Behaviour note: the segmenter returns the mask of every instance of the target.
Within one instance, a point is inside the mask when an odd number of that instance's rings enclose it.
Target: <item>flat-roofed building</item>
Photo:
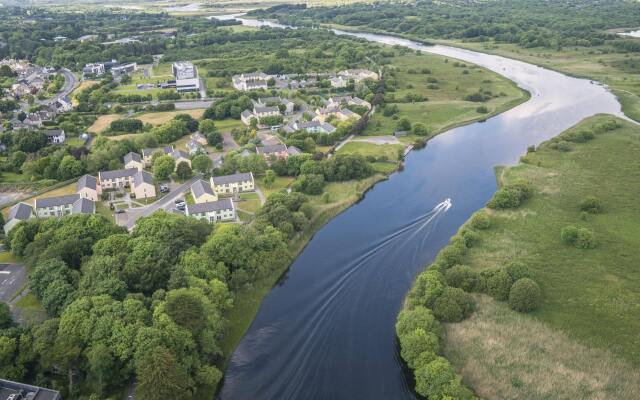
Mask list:
[[[240,173],[222,176],[215,176],[210,178],[211,186],[214,192],[218,195],[226,195],[256,190],[253,175],[250,171],[249,173]]]
[[[24,400],[61,400],[59,392],[54,390],[44,388],[22,383],[11,381],[4,379],[0,379],[0,399],[3,400],[9,399]]]
[[[236,211],[233,202],[230,198],[226,198],[215,201],[193,204],[188,204],[186,207],[186,215],[199,219],[206,220],[211,223],[220,222],[230,222],[236,220]]]
[[[172,64],[172,72],[176,80],[176,89],[178,92],[195,91],[200,90],[200,80],[198,76],[197,68],[190,62],[176,62]]]

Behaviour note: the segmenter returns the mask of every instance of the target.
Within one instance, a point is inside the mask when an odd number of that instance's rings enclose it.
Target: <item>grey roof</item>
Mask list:
[[[204,181],[200,179],[201,180],[197,180],[193,185],[192,183],[191,190],[193,191],[194,197],[198,198],[199,197],[205,194],[215,195],[209,183]]]
[[[88,199],[84,198],[80,198],[74,202],[72,208],[72,214],[95,214],[95,203]]]
[[[294,156],[302,154],[302,151],[296,147],[294,146],[290,146],[287,149],[287,153],[288,151],[289,155]]]
[[[52,136],[58,136],[65,133],[64,132],[64,131],[60,129],[54,129],[52,130],[47,130],[44,132],[47,136],[51,137]]]
[[[23,398],[34,400],[60,400],[61,398],[59,392],[49,389],[11,381],[3,379],[0,379],[0,398],[5,399],[10,395],[13,394],[23,393]]]
[[[12,221],[10,220],[17,219],[23,221],[29,219],[33,214],[33,208],[28,204],[20,202],[12,207],[11,208],[8,215],[7,221]]]
[[[99,172],[99,180],[109,180],[119,178],[129,177],[133,176],[138,172],[138,168],[129,168],[127,169],[123,169],[108,171],[103,171]]]
[[[60,196],[45,198],[40,198],[35,200],[35,209],[41,208],[66,205],[71,205],[81,197],[77,194],[68,195]]]
[[[251,173],[239,173],[235,174],[222,176],[215,176],[211,178],[213,183],[216,185],[220,185],[224,184],[241,182],[248,181],[252,181],[253,177]]]
[[[276,106],[255,106],[254,109],[255,113],[260,113],[275,112],[279,112],[279,108]]]
[[[245,110],[241,113],[241,117],[246,118],[251,116],[252,114],[253,113],[249,110]]]
[[[233,204],[231,198],[225,198],[217,201],[201,203],[187,205],[187,214],[191,215],[192,214],[204,213],[209,212],[216,211],[234,209]]]
[[[84,188],[88,188],[94,190],[98,189],[97,188],[97,178],[93,176],[89,175],[84,175],[78,180],[77,185],[77,189],[78,191]]]
[[[181,150],[177,149],[178,150],[173,151],[172,156],[177,159],[180,158],[184,158],[189,159],[189,154]]]
[[[134,186],[141,185],[139,184],[146,183],[152,185],[154,184],[153,179],[153,175],[145,171],[137,171],[134,176],[134,183],[133,181]]]
[[[126,164],[130,162],[130,161],[141,162],[142,162],[142,160],[141,156],[137,153],[133,152],[130,152],[124,156],[124,163]]]
[[[257,147],[256,150],[258,154],[267,154],[283,152],[287,150],[287,146],[279,144],[281,145],[272,145],[261,147]]]
[[[161,149],[157,148],[147,148],[142,150],[142,153],[143,157],[152,156],[155,152],[159,151],[163,151],[166,154],[171,154],[173,151],[173,146],[168,146]]]

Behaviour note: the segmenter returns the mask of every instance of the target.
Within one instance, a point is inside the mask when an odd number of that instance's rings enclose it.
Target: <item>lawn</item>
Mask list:
[[[259,197],[257,193],[241,193],[240,198],[244,201],[240,201],[236,203],[237,208],[243,211],[250,213],[254,213],[258,211],[262,205]]]
[[[159,88],[143,89],[139,89],[133,84],[131,85],[126,85],[118,87],[118,89],[114,90],[113,89],[113,93],[121,94],[125,94],[130,95],[128,94],[150,95],[157,100],[159,94],[164,93],[175,92],[175,89],[165,89]]]
[[[187,110],[173,111],[161,112],[145,113],[131,117],[133,118],[140,119],[144,123],[148,123],[152,125],[158,125],[163,124],[172,120],[176,115],[181,114],[187,114],[191,116],[196,119],[201,118],[205,110],[201,109],[196,109],[192,110]]]
[[[376,156],[374,157],[386,156],[388,160],[398,160],[398,151],[404,149],[404,145],[398,144],[377,144],[365,142],[357,142],[351,141],[343,146],[338,152],[338,154],[359,154],[363,156]]]
[[[543,305],[530,316],[509,315],[509,321],[497,316],[492,302],[480,302],[480,314],[465,323],[449,325],[452,360],[457,369],[478,393],[489,398],[637,398],[640,394],[640,289],[640,271],[637,264],[640,259],[640,169],[637,162],[640,149],[640,130],[635,126],[618,119],[622,127],[610,132],[599,134],[585,144],[571,143],[572,151],[560,152],[544,144],[535,152],[527,155],[523,164],[502,170],[499,178],[502,183],[526,178],[536,188],[534,196],[519,208],[511,211],[492,211],[492,227],[480,233],[479,245],[470,249],[462,263],[480,270],[517,260],[531,267],[543,291]],[[584,227],[595,233],[597,248],[585,250],[563,244],[560,239],[560,231],[569,224]],[[604,206],[602,214],[582,214],[578,204],[587,196],[597,196]],[[570,131],[586,130],[606,117],[600,116],[586,120]],[[635,375],[632,390],[626,380]],[[540,328],[533,331],[526,328],[525,323]],[[508,385],[513,393],[501,389]],[[511,356],[502,356],[507,348]]]
[[[276,192],[284,188],[287,188],[295,179],[291,177],[276,177],[274,183],[268,187],[264,183],[264,177],[256,177],[256,183],[266,197],[267,197],[272,193]]]
[[[0,263],[18,263],[19,261],[12,253],[7,251],[2,251],[4,252],[0,252]]]

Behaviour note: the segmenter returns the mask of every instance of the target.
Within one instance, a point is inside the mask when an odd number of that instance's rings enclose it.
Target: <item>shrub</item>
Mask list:
[[[469,266],[463,265],[456,265],[445,271],[444,274],[447,284],[453,287],[460,288],[468,292],[472,292],[477,291],[480,278],[478,273],[472,270]]]
[[[467,248],[471,248],[472,247],[478,243],[480,239],[480,235],[476,232],[472,230],[468,229],[463,229],[460,234],[460,238],[461,237],[464,244]]]
[[[564,140],[557,142],[556,146],[555,148],[560,151],[563,152],[568,152],[572,149],[570,145],[567,141],[562,141]]]
[[[422,305],[431,308],[435,300],[441,295],[444,288],[444,278],[440,272],[430,269],[420,274],[417,279],[409,299],[412,305]]]
[[[435,318],[431,310],[422,306],[417,306],[410,309],[403,309],[398,316],[396,324],[396,334],[399,336],[404,335],[419,328],[423,329],[427,332],[432,332],[439,336],[441,328],[439,323]]]
[[[515,208],[519,206],[533,195],[534,190],[532,185],[529,182],[522,180],[506,185],[497,191],[493,198],[488,202],[488,207],[496,209],[500,209]]]
[[[482,271],[480,275],[484,283],[487,293],[495,299],[500,301],[504,301],[508,299],[510,289],[513,281],[509,274],[503,269]]]
[[[474,399],[473,395],[469,390],[462,386],[460,377],[458,377],[452,367],[447,360],[441,357],[436,357],[433,361],[415,370],[414,374],[416,383],[416,392],[425,398],[446,400],[447,399]]]
[[[398,338],[400,342],[401,350],[401,356],[410,368],[415,368],[415,361],[418,359],[419,355],[425,352],[430,353],[434,353],[438,351],[439,347],[439,339],[435,334],[426,332],[423,328],[419,328],[399,336]]]
[[[483,230],[490,228],[491,224],[490,218],[486,211],[480,210],[473,215],[470,221],[471,228]]]
[[[489,113],[489,111],[487,107],[485,106],[480,106],[476,108],[476,112],[481,114],[485,114]]]
[[[576,241],[574,245],[578,248],[583,249],[590,249],[596,247],[596,242],[595,235],[589,230],[585,228],[579,228],[578,231]]]
[[[535,310],[539,307],[541,299],[541,292],[540,288],[536,282],[529,278],[523,278],[516,281],[512,286],[509,293],[509,306],[514,310],[521,312],[530,312]]]
[[[506,271],[514,282],[519,280],[523,278],[532,278],[533,275],[529,268],[523,263],[518,261],[515,261],[506,266]]]
[[[454,265],[461,263],[467,249],[462,241],[458,241],[450,244],[443,248],[440,252],[437,257],[436,262],[441,265],[445,268],[448,268]]]
[[[580,209],[583,211],[594,214],[603,212],[603,208],[602,204],[600,200],[594,196],[589,196],[581,201],[580,205]]]
[[[574,226],[568,226],[564,228],[563,228],[561,232],[561,240],[566,244],[574,245],[577,239],[578,232],[578,228]]]
[[[441,295],[435,300],[433,308],[434,315],[441,321],[448,322],[458,322],[468,317],[473,311],[475,307],[474,301],[471,295],[460,288],[446,286]]]
[[[584,143],[591,140],[595,137],[594,133],[590,131],[581,131],[579,132],[575,132],[567,136],[567,140],[572,142],[579,143]]]

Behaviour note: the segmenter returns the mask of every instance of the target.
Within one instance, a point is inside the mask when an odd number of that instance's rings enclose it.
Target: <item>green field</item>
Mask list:
[[[262,205],[259,197],[257,193],[243,193],[239,195],[243,201],[237,203],[237,207],[242,211],[250,213],[254,213],[258,211]]]
[[[640,258],[640,166],[637,161],[640,150],[640,128],[618,119],[621,128],[596,135],[594,139],[583,144],[571,143],[571,151],[563,152],[553,149],[548,142],[524,158],[524,163],[502,170],[499,177],[501,184],[524,178],[535,186],[535,195],[519,208],[508,211],[490,211],[492,228],[480,232],[479,244],[469,250],[462,262],[478,270],[505,265],[515,260],[525,263],[532,269],[543,291],[543,305],[530,316],[496,310],[492,300],[480,301],[480,311],[468,321],[448,326],[448,347],[452,363],[476,392],[488,398],[637,398],[640,393],[640,272],[637,265]],[[584,227],[594,232],[598,245],[593,249],[580,249],[564,244],[560,238],[561,229],[569,225]],[[596,196],[605,207],[601,214],[584,214],[578,204],[588,196]],[[611,116],[598,116],[585,121],[567,133],[587,130]],[[523,329],[523,324],[529,324],[532,329]]]
[[[398,151],[404,148],[404,145],[398,144],[377,144],[365,142],[357,142],[351,141],[343,146],[338,152],[338,154],[359,154],[363,156],[373,156],[377,157],[384,156],[391,161],[398,159]]]

